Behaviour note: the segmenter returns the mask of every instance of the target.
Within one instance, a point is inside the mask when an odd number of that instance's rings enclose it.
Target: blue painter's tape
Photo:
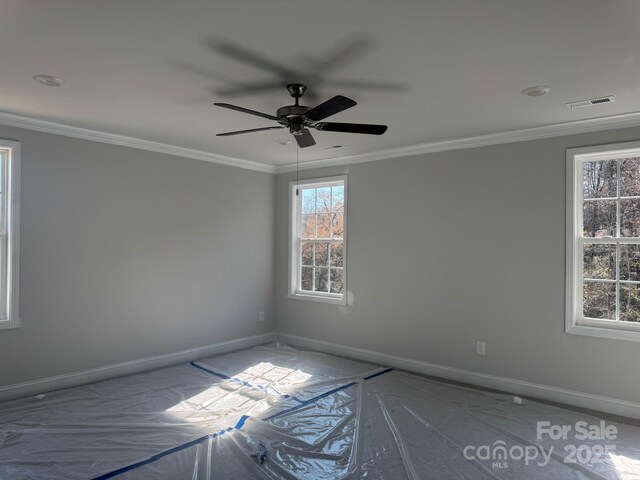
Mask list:
[[[219,373],[201,366],[192,361],[192,362],[189,363],[194,367],[202,370],[206,372],[219,377],[227,380],[231,380],[232,378],[224,374]]]
[[[381,371],[365,377],[363,377],[364,380],[368,380],[392,371],[393,371],[393,368],[388,368]]]
[[[94,478],[91,480],[106,480],[151,463],[156,461],[166,456],[183,450],[198,444],[210,438],[215,437],[215,433],[214,435],[207,435],[173,448],[152,456],[147,459],[113,471]]]
[[[244,425],[246,421],[246,420],[250,418],[248,415],[243,415],[239,420],[235,426],[234,428],[237,429],[241,429]]]
[[[154,462],[164,457],[191,447],[211,438],[215,438],[235,429],[240,430],[251,417],[243,415],[238,421],[234,427],[229,427],[225,430],[209,435],[203,436],[181,445],[152,456],[145,460],[121,468],[94,478],[91,480],[107,480],[140,467]],[[305,401],[303,401],[294,396],[283,395],[283,397],[292,399],[298,402],[298,405],[274,414],[263,419],[265,421],[269,421],[275,418],[300,409],[321,399],[346,389],[357,384],[357,382],[352,382],[313,397]],[[213,371],[191,362],[191,365],[195,367],[224,379],[237,381],[252,387],[249,383]],[[369,380],[394,370],[391,367],[386,369],[363,378],[365,380]]]
[[[210,438],[216,438],[234,430],[240,430],[250,417],[246,415],[243,415],[236,424],[235,427],[229,427],[216,433],[200,437],[194,440],[173,448],[152,456],[147,459],[113,471],[94,478],[91,480],[106,480],[140,467],[154,462],[164,457],[191,447],[200,443]]]

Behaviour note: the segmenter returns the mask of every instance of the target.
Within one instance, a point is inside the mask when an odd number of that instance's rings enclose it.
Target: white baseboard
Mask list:
[[[628,401],[492,375],[411,359],[285,333],[265,333],[185,350],[46,378],[0,387],[0,402],[17,398],[48,392],[144,371],[263,344],[272,340],[275,335],[290,345],[342,356],[469,384],[499,390],[517,395],[526,396],[604,412],[611,414],[640,419],[640,404]]]
[[[275,333],[276,336],[291,345],[356,359],[391,367],[456,381],[478,386],[502,391],[517,395],[536,398],[599,411],[611,414],[640,419],[640,404],[628,401],[550,386],[532,383],[515,379],[497,376],[426,362],[348,346],[284,333]]]
[[[6,386],[0,387],[0,402],[17,398],[63,389],[125,375],[135,374],[143,371],[190,361],[205,357],[224,353],[267,343],[273,339],[273,332],[230,340],[218,343],[160,355],[105,366],[81,371],[58,375],[32,381],[23,382]]]

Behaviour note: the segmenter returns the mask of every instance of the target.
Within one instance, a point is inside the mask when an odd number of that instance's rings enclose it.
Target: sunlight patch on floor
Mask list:
[[[232,426],[241,415],[257,416],[270,409],[283,393],[277,390],[279,386],[284,387],[305,382],[313,376],[298,369],[284,367],[267,362],[260,362],[236,374],[230,380],[220,379],[212,386],[164,410],[188,423],[200,423],[204,425],[225,425]]]
[[[259,385],[263,386],[270,385],[276,388],[280,385],[285,386],[302,383],[306,381],[313,376],[300,370],[276,365],[269,362],[261,362],[235,375],[239,379],[247,381],[254,385]]]
[[[609,456],[615,467],[618,474],[622,480],[640,480],[640,459],[632,458],[620,454],[610,453]]]

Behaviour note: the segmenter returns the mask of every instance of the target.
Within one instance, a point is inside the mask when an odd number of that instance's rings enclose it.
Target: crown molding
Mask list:
[[[478,136],[423,143],[355,155],[308,161],[299,164],[299,169],[304,170],[368,162],[452,150],[494,145],[615,129],[640,126],[640,112],[575,121]],[[262,172],[279,174],[295,171],[296,165],[290,164],[278,166],[230,157],[198,150],[78,127],[33,118],[0,111],[0,124],[14,127],[129,147],[200,160]]]
[[[412,145],[362,154],[309,161],[299,163],[299,170],[307,170],[326,167],[360,163],[445,151],[525,141],[614,129],[640,126],[640,112],[575,121],[479,136],[446,140]],[[276,174],[296,171],[296,164],[288,164],[276,167]]]
[[[48,121],[8,113],[0,111],[0,125],[22,128],[40,132],[60,135],[139,149],[200,160],[257,171],[269,173],[275,173],[276,167],[272,165],[229,157],[193,149],[146,140],[127,136],[104,132]]]

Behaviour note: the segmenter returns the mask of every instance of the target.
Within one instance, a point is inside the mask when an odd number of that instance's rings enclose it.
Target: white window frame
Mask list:
[[[2,172],[0,186],[1,205],[0,214],[0,329],[16,328],[21,326],[18,309],[19,305],[18,289],[19,285],[19,217],[20,183],[20,143],[11,141],[0,140],[0,168]]]
[[[640,157],[640,142],[622,143],[570,149],[566,150],[566,201],[567,207],[566,216],[566,298],[565,329],[566,333],[616,339],[640,341],[640,323],[627,322],[616,320],[606,320],[583,317],[583,247],[584,241],[582,237],[583,207],[583,164],[587,161],[609,160],[632,157]],[[604,238],[600,239],[589,239],[589,243],[613,243],[617,244],[640,243],[640,238],[626,239],[622,241],[616,238]],[[618,190],[617,199],[621,198]]]
[[[315,178],[289,182],[289,258],[288,299],[305,300],[341,305],[347,305],[347,240],[348,226],[347,222],[348,208],[348,175],[343,175],[329,177]],[[302,291],[298,288],[300,283],[299,263],[300,255],[300,235],[301,227],[299,221],[300,217],[299,213],[302,195],[296,196],[296,188],[307,186],[312,184],[319,187],[332,185],[341,181],[344,185],[344,197],[343,220],[344,224],[343,239],[344,250],[343,255],[343,289],[342,294]]]

